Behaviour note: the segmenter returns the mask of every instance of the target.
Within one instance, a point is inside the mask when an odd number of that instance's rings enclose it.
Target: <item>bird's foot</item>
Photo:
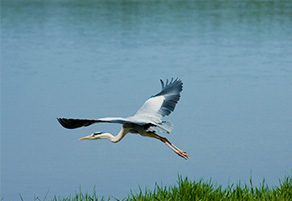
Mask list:
[[[181,150],[173,144],[172,143],[168,141],[167,144],[168,142],[171,147],[172,147],[173,151],[174,151],[180,156],[185,159],[190,159],[190,156],[185,152]]]
[[[180,156],[185,159],[190,159],[190,156],[185,152],[181,150],[177,150],[176,153]]]

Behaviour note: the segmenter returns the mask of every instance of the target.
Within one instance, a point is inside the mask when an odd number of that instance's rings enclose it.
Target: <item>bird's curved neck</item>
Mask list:
[[[108,139],[112,142],[116,143],[120,141],[128,132],[128,131],[123,128],[122,128],[119,133],[115,136],[111,135],[113,134],[107,133],[102,134],[103,136],[103,138],[107,138]]]

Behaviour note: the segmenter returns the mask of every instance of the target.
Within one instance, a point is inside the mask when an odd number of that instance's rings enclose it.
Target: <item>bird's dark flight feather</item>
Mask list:
[[[98,120],[94,120],[80,119],[73,119],[61,118],[57,118],[57,119],[62,126],[68,129],[72,129],[85,126],[88,126],[92,124],[100,122]]]
[[[161,79],[162,90],[159,93],[151,97],[162,96],[166,97],[161,107],[160,112],[162,116],[166,116],[170,114],[173,110],[174,111],[176,105],[180,98],[180,92],[182,91],[183,85],[181,80],[172,78],[170,81],[167,78],[165,85],[164,83]]]

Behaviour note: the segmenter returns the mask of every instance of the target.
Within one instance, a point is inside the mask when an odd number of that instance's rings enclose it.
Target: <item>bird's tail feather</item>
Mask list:
[[[169,121],[162,121],[162,123],[157,124],[159,125],[149,127],[147,131],[154,132],[159,132],[168,133],[168,134],[172,131],[173,127],[173,124]]]

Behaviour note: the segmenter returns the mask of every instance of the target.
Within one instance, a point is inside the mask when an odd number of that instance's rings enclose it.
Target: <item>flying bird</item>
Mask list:
[[[79,139],[84,140],[109,139],[110,141],[115,143],[120,141],[127,133],[139,134],[143,136],[150,137],[160,140],[164,143],[176,153],[183,158],[187,159],[191,157],[185,152],[181,150],[173,144],[166,138],[156,134],[157,132],[170,133],[173,127],[172,123],[168,121],[163,121],[161,117],[167,116],[174,111],[176,105],[180,98],[180,92],[182,91],[183,85],[182,81],[178,78],[174,80],[173,77],[169,82],[167,79],[165,84],[162,79],[160,80],[162,88],[160,92],[155,95],[150,97],[134,115],[126,118],[118,117],[108,117],[91,120],[86,119],[56,118],[62,126],[68,129],[74,129],[80,127],[87,126],[91,125],[95,123],[115,123],[122,124],[122,127],[119,133],[115,136],[109,133],[103,132],[97,132],[85,137]]]

